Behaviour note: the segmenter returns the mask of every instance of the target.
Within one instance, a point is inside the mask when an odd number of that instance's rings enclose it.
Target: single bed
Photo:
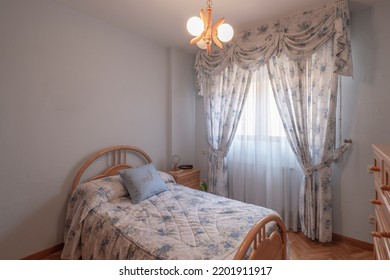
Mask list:
[[[138,203],[133,203],[122,178],[118,173],[134,167],[127,161],[136,159],[144,164],[150,164],[152,161],[148,154],[139,148],[130,146],[114,146],[102,150],[88,158],[77,172],[72,185],[72,193],[68,203],[62,259],[133,259],[154,260],[177,259],[183,260],[234,259],[286,259],[286,229],[278,214],[273,210],[214,195],[206,192],[196,190],[177,184],[169,174],[159,171],[158,172],[167,189]],[[99,160],[103,160],[105,166],[102,172],[81,183],[81,179],[91,165]]]

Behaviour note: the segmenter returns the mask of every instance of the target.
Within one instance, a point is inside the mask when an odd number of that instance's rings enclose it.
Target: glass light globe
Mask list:
[[[226,23],[224,23],[218,27],[218,39],[223,42],[227,42],[231,40],[232,39],[234,34],[234,30],[233,30],[232,26]]]
[[[203,39],[197,42],[197,46],[201,49],[206,49],[207,48],[207,44],[206,43]]]
[[[199,35],[203,32],[204,28],[204,25],[202,20],[198,17],[194,17],[196,16],[192,17],[187,21],[187,29],[190,34],[194,36],[198,36]]]

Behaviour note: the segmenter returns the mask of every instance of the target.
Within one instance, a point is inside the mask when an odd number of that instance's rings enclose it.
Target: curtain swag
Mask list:
[[[333,39],[333,72],[340,75],[348,76],[352,76],[352,65],[350,35],[350,20],[349,9],[347,0],[343,0],[330,4],[326,5],[320,8],[308,11],[263,25],[237,34],[234,40],[223,49],[214,49],[211,55],[203,51],[199,51],[197,55],[195,66],[197,73],[197,84],[201,90],[199,94],[203,95],[200,85],[202,80],[209,75],[214,75],[218,74],[230,64],[235,64],[241,68],[253,71],[259,69],[259,67],[268,62],[270,58],[274,55],[278,56],[282,53],[292,59],[299,59],[308,57],[331,38]]]

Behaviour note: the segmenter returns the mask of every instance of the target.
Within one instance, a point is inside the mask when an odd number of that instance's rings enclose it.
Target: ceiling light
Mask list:
[[[187,30],[191,35],[195,36],[190,42],[190,44],[197,44],[198,47],[202,49],[207,49],[208,54],[212,53],[211,52],[211,45],[213,41],[220,49],[224,48],[221,42],[229,42],[233,37],[234,31],[230,24],[224,23],[224,18],[219,19],[213,27],[212,22],[212,1],[208,0],[206,13],[201,9],[200,13],[200,17],[191,17],[187,22]]]

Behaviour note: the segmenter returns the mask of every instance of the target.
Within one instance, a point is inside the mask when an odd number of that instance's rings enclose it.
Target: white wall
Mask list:
[[[368,216],[373,214],[373,208],[369,202],[374,196],[372,175],[367,174],[367,166],[373,163],[371,144],[376,143],[389,143],[390,139],[390,72],[389,68],[390,62],[390,37],[388,29],[390,25],[390,2],[385,1],[372,8],[368,8],[352,15],[352,46],[354,69],[354,78],[342,78],[342,136],[353,140],[353,147],[340,162],[336,165],[333,182],[334,212],[334,232],[357,239],[372,242],[370,233],[373,229],[372,225],[368,223]]]
[[[196,168],[195,155],[196,150],[195,125],[195,97],[196,93],[195,88],[195,81],[194,56],[176,48],[169,48],[170,74],[171,112],[171,145],[169,155],[179,155],[181,159],[180,164],[192,164]]]
[[[18,0],[1,0],[0,6],[0,175],[2,179],[0,185],[0,259],[14,259],[23,257],[62,242],[66,207],[71,181],[77,168],[86,157],[106,146],[124,144],[139,146],[147,151],[160,169],[166,170],[170,158],[171,136],[169,131],[171,118],[170,105],[169,54],[167,48],[92,18],[49,0],[22,1]],[[189,59],[177,53],[176,72],[181,72],[182,63],[187,64]],[[175,131],[173,138],[180,143],[181,133]],[[174,81],[178,80],[181,73],[174,73]],[[194,127],[186,127],[189,134],[193,133]],[[176,90],[175,97],[179,97],[181,88]],[[183,82],[188,82],[188,69]],[[190,95],[187,86],[185,94]]]

